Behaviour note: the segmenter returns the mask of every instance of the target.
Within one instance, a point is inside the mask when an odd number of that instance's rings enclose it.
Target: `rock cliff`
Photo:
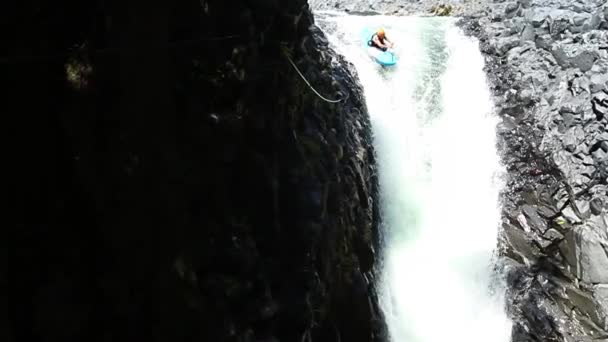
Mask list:
[[[494,91],[496,106],[502,119],[498,129],[503,160],[508,170],[509,179],[504,196],[503,230],[500,244],[506,259],[504,264],[509,288],[507,306],[514,320],[513,341],[575,341],[608,340],[608,183],[608,134],[607,127],[608,97],[607,78],[608,64],[608,11],[601,2],[586,2],[521,0],[488,2],[487,8],[462,21],[468,32],[480,38],[482,50],[487,58],[486,68]]]
[[[378,237],[375,170],[369,123],[360,88],[345,61],[330,49],[322,33],[316,28],[306,1],[202,1],[168,3],[97,1],[91,4],[74,1],[16,3],[0,14],[9,47],[0,55],[0,71],[9,84],[6,116],[14,120],[15,137],[12,141],[16,224],[10,226],[8,286],[9,341],[382,341],[384,330],[373,281]]]

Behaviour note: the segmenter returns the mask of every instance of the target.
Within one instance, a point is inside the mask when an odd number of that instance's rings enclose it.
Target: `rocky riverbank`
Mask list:
[[[446,16],[462,16],[483,13],[486,7],[486,0],[469,0],[465,1],[455,0],[407,0],[403,1],[387,0],[347,1],[341,0],[310,0],[309,2],[315,10],[341,11],[352,14],[369,15],[387,15],[406,16],[410,15],[419,16],[433,16],[437,15]]]
[[[481,48],[486,57],[486,68],[495,97],[496,107],[502,119],[498,129],[501,149],[509,177],[504,199],[503,231],[500,243],[508,285],[507,307],[514,320],[513,341],[608,341],[608,183],[608,87],[608,11],[601,2],[541,1],[517,1],[489,3],[485,9],[465,19],[462,24],[469,33],[479,38]]]
[[[369,122],[360,88],[344,60],[330,49],[322,33],[312,25],[313,18],[305,0],[289,1],[189,1],[172,4],[97,2],[93,5],[68,1],[28,4],[4,10],[0,15],[10,38],[0,60],[0,71],[9,84],[5,116],[16,120],[11,148],[16,156],[14,186],[16,223],[10,227],[8,287],[9,321],[5,341],[383,341],[385,331],[374,288],[374,269],[378,235],[375,170]]]

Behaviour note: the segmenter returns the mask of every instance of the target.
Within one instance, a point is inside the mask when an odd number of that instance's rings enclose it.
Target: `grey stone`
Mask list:
[[[574,136],[570,134],[567,134],[563,136],[563,144],[565,149],[570,152],[574,152],[576,149],[577,145],[577,141],[576,141]]]
[[[608,186],[599,184],[594,186],[589,190],[590,194],[595,197],[599,197],[603,199],[604,206],[607,210],[608,208]]]
[[[521,7],[525,9],[530,8],[531,2],[531,0],[517,0],[517,3],[519,3]]]
[[[608,313],[608,284],[598,284],[593,287],[593,293],[595,298],[605,314]]]
[[[581,126],[575,126],[568,130],[563,137],[563,141],[564,147],[567,151],[574,153],[584,139],[585,133]]]
[[[594,120],[597,118],[597,114],[591,109],[593,108],[587,108],[582,114],[582,115],[581,119],[584,124],[590,123],[589,122]]]
[[[510,24],[506,26],[508,26],[508,32],[512,34],[519,34],[522,32],[524,28],[527,23],[524,18],[520,17],[515,17],[510,20]]]
[[[503,234],[507,249],[506,253],[511,257],[524,263],[536,259],[540,252],[538,248],[525,232],[510,224],[503,224]]]
[[[607,95],[604,91],[594,94],[593,99],[593,101],[603,104],[604,104],[608,105],[608,94]]]
[[[600,215],[604,206],[602,198],[599,197],[593,198],[590,203],[590,209],[592,214],[595,215]]]
[[[594,160],[589,155],[582,153],[581,153],[577,156],[580,158],[582,158],[582,164],[585,165],[590,166],[595,164]]]
[[[608,157],[608,153],[601,148],[598,148],[598,149],[592,152],[591,153],[592,157],[599,161],[602,160],[606,160]]]
[[[567,175],[569,175],[571,171],[571,165],[573,162],[573,158],[572,154],[563,150],[553,153],[553,161],[560,171]],[[561,202],[567,200],[567,193],[564,189],[560,189],[556,194],[555,198],[558,203],[557,207],[561,207],[562,203]]]
[[[608,255],[601,244],[606,243],[602,235],[597,232],[597,228],[592,223],[588,222],[582,225],[574,227],[572,230],[567,232],[564,239],[560,245],[560,249],[568,262],[572,267],[577,277],[583,281],[589,283],[608,283]]]
[[[546,239],[552,241],[560,240],[564,238],[564,235],[555,229],[551,228],[547,230],[543,236]]]
[[[572,84],[570,88],[570,89],[574,95],[578,95],[583,93],[584,92],[590,93],[590,81],[587,77],[583,76],[579,76],[572,80]]]
[[[585,13],[585,14],[580,13],[573,16],[572,19],[573,24],[577,26],[582,26],[589,20],[591,16],[589,14]]]
[[[577,224],[582,222],[581,218],[578,216],[570,205],[568,205],[563,211],[562,209],[562,214],[569,222],[573,224]]]
[[[600,121],[605,117],[608,112],[608,107],[606,107],[594,101],[592,104],[593,113],[595,113],[597,120],[601,120]]]
[[[536,32],[532,24],[528,24],[526,25],[525,25],[520,37],[522,42],[527,41],[534,41],[536,37]]]
[[[545,22],[549,16],[547,12],[545,10],[537,9],[531,9],[528,13],[526,17],[533,25],[536,29],[542,26]]]
[[[510,36],[512,37],[502,38],[499,39],[495,42],[496,46],[496,50],[501,54],[505,54],[510,50],[520,44],[520,40],[519,38],[515,36]]]
[[[591,178],[583,174],[575,172],[574,172],[568,176],[572,179],[573,191],[577,192],[581,191],[586,188],[588,183],[590,182]]]
[[[595,173],[596,169],[593,165],[589,166],[586,166],[582,169],[580,171],[581,175],[583,175],[591,179]]]
[[[535,43],[538,48],[543,49],[547,51],[552,51],[553,45],[552,46],[552,41],[549,35],[545,35],[539,36],[541,35],[536,35]]]
[[[586,214],[586,212],[588,216],[589,208],[590,206],[589,201],[583,200],[576,200],[576,205],[578,209],[581,214]]]
[[[588,96],[573,96],[567,93],[560,101],[561,104],[559,112],[564,113],[581,114],[588,110],[591,110],[591,104],[589,100]]]
[[[519,8],[519,4],[514,2],[511,2],[506,4],[504,13],[506,18],[511,18],[516,15],[516,13]]]
[[[568,29],[570,28],[570,22],[568,19],[564,18],[559,18],[552,21],[551,20],[549,31],[551,35],[555,37],[562,33],[563,33]]]
[[[583,8],[582,4],[577,3],[573,3],[570,8],[573,11],[577,13],[580,13],[585,11],[584,6]]]
[[[559,245],[559,249],[561,254],[565,259],[565,260],[572,270],[574,276],[578,276],[577,271],[578,270],[577,249],[575,234],[573,230],[568,230],[565,234],[563,239]]]
[[[605,324],[605,317],[602,310],[598,306],[591,293],[584,292],[574,286],[570,285],[566,287],[566,293],[570,303],[572,303],[577,309],[588,317],[596,324],[603,327]]]
[[[583,29],[585,31],[594,30],[599,28],[603,20],[603,14],[599,12],[595,12],[591,17],[591,18],[588,23],[586,23]]]
[[[537,210],[538,214],[545,218],[549,218],[554,217],[557,213],[557,211],[552,208],[549,207],[544,205],[541,205]]]
[[[573,66],[578,68],[582,71],[585,72],[591,70],[592,67],[596,59],[596,54],[590,51],[583,51],[571,60],[571,62]]]
[[[606,74],[592,74],[589,80],[590,82],[590,89],[592,93],[596,93],[602,91],[606,89],[606,85],[608,82],[608,75]]]
[[[503,20],[504,18],[504,17],[503,13],[496,10],[492,10],[490,16],[490,20],[493,22],[499,22]]]
[[[566,68],[570,67],[570,59],[566,53],[563,47],[559,46],[553,46],[551,53],[555,59],[559,66],[560,65],[562,68]]]
[[[574,229],[578,235],[578,245],[579,267],[582,275],[581,280],[590,283],[608,283],[608,254],[603,246],[606,244],[605,233],[598,232],[599,229],[588,223]]]
[[[547,229],[547,225],[546,220],[541,217],[538,213],[536,207],[529,205],[522,205],[522,212],[526,219],[529,226],[534,230],[542,235]]]

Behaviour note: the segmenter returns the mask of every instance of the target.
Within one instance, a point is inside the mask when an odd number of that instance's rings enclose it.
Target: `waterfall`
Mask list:
[[[499,195],[502,171],[496,149],[495,116],[483,68],[484,62],[476,41],[467,37],[456,27],[453,19],[375,16],[351,16],[339,13],[321,12],[316,14],[318,24],[326,33],[333,46],[353,64],[363,86],[372,124],[379,171],[382,228],[384,232],[381,293],[381,304],[387,320],[391,340],[396,342],[471,341],[508,342],[510,337],[511,324],[504,313],[503,290],[493,271],[493,257],[500,220]],[[360,31],[367,26],[384,26],[391,41],[395,42],[400,61],[395,68],[382,68],[369,58],[360,39]]]

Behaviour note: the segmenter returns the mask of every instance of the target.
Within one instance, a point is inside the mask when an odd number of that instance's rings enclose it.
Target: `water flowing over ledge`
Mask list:
[[[484,63],[475,40],[465,37],[450,19],[369,16],[359,17],[320,11],[317,15],[317,22],[327,33],[331,42],[354,64],[364,89],[371,117],[380,178],[382,221],[385,229],[382,303],[393,341],[509,341],[511,325],[503,311],[502,288],[495,279],[492,266],[500,217],[498,202],[502,170],[496,150],[495,116],[483,69]],[[397,68],[383,70],[370,60],[361,47],[359,33],[363,26],[384,25],[395,42],[401,59]]]

